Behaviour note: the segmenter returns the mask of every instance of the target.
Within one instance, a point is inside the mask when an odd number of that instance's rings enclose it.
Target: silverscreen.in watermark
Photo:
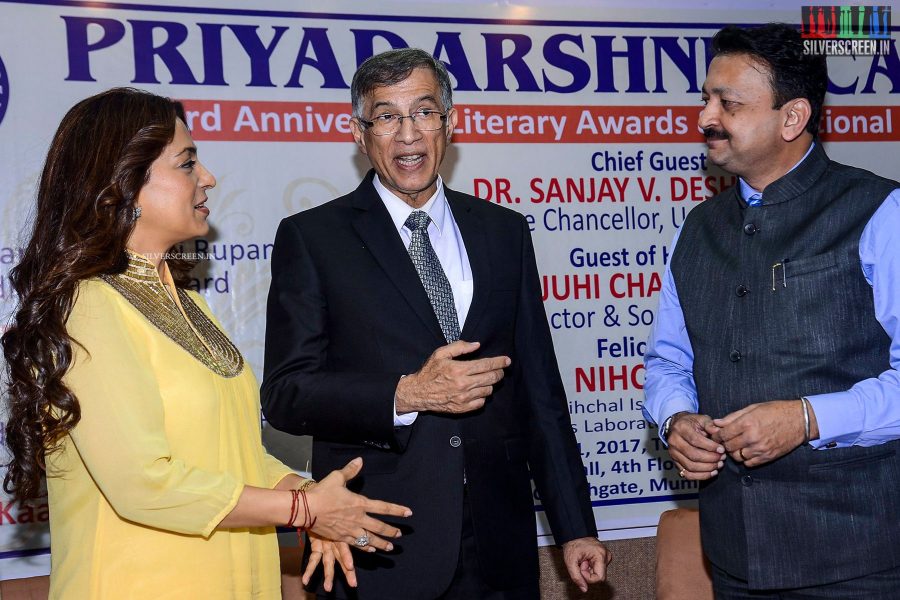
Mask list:
[[[894,41],[891,37],[891,6],[871,5],[814,5],[801,7],[801,34],[805,54],[832,56],[864,56],[887,55],[891,53]]]
[[[196,261],[213,260],[214,256],[210,253],[198,252],[180,252],[152,253],[141,254],[146,258],[150,260],[177,260]]]

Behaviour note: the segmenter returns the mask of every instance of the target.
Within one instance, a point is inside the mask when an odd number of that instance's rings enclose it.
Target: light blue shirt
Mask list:
[[[890,338],[890,368],[876,377],[858,382],[848,390],[808,397],[815,414],[819,430],[819,438],[809,442],[813,448],[860,446],[873,446],[900,438],[900,189],[895,189],[887,197],[866,225],[860,239],[859,250],[861,269],[873,292],[875,316]],[[694,357],[683,314],[669,264],[664,274],[658,312],[649,338],[644,360],[646,372],[644,388],[646,398],[643,411],[646,418],[660,424],[679,411],[698,412],[697,393],[692,371]],[[748,199],[757,191],[740,179],[740,187],[743,198]],[[775,399],[760,397],[759,402]],[[676,232],[673,249],[679,237]],[[726,415],[710,415],[716,418]]]

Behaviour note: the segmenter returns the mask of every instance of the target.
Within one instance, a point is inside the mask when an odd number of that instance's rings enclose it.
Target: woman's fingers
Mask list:
[[[301,578],[303,585],[308,585],[309,582],[316,569],[321,561],[322,555],[322,551],[320,550],[313,549],[310,554],[306,568]]]
[[[332,590],[335,572],[334,566],[335,562],[339,564],[347,582],[352,587],[357,587],[357,581],[352,554],[349,546],[345,543],[328,540],[312,535],[310,539],[311,551],[308,562],[301,579],[303,585],[308,585],[316,569],[321,563],[323,570],[323,586],[326,591]]]
[[[397,538],[401,536],[401,532],[398,528],[383,522],[373,517],[366,515],[361,521],[362,527],[368,531],[370,535],[374,533],[374,534],[389,538]]]
[[[363,464],[363,459],[360,457],[356,457],[344,466],[339,472],[342,476],[345,484],[349,481],[356,477],[362,468]]]
[[[337,559],[344,573],[347,583],[352,587],[357,587],[357,581],[352,553],[349,545],[335,541],[335,546]]]
[[[330,592],[333,586],[335,557],[331,549],[331,544],[326,544],[328,548],[324,552],[322,561],[323,565],[323,574],[324,576],[323,585],[325,592]]]
[[[366,545],[360,546],[357,542],[361,537],[354,538],[353,544],[357,549],[368,552],[373,552],[377,550],[389,551],[393,550],[393,545],[390,541],[386,540],[371,532],[367,532],[365,537]]]
[[[341,523],[341,525],[350,525],[350,528],[340,527],[339,539],[359,549],[365,549],[369,546],[388,551],[392,549],[392,544],[384,538],[397,538],[401,536],[401,531],[397,528],[368,515],[364,514],[359,518],[349,519]],[[368,540],[368,544],[361,543]]]
[[[412,511],[409,507],[383,501],[370,499],[366,498],[364,504],[365,512],[370,513],[384,515],[404,517],[408,517],[412,515]]]

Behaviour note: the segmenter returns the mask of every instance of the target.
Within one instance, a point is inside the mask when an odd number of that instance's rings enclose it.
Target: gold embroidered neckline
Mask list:
[[[223,332],[210,320],[182,288],[174,288],[181,310],[161,278],[155,266],[144,256],[128,251],[129,263],[125,272],[115,275],[102,275],[101,278],[109,284],[137,309],[158,329],[170,339],[215,373],[226,378],[234,377],[242,371],[243,359],[239,351]]]

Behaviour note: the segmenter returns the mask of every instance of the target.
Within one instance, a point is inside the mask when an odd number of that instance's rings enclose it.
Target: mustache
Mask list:
[[[717,129],[713,127],[708,127],[703,129],[702,134],[706,140],[726,140],[730,139],[730,134],[723,129]]]

